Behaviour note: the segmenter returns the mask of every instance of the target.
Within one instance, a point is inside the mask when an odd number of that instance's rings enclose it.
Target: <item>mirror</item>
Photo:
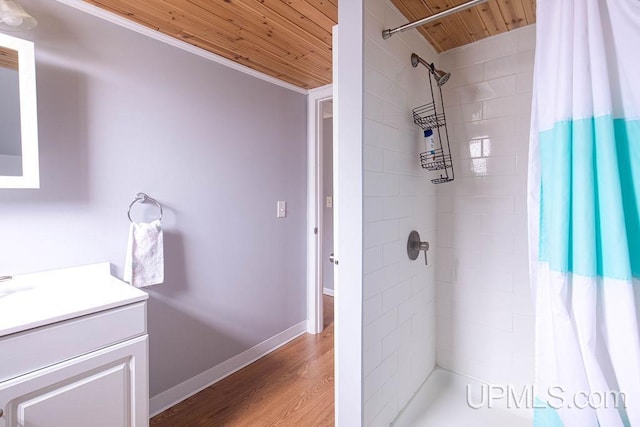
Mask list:
[[[39,175],[36,92],[34,49],[33,43],[0,33],[0,188],[39,188]]]

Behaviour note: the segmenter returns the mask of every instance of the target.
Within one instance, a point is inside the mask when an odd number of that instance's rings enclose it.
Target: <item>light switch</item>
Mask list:
[[[287,214],[286,201],[278,201],[277,204],[277,218],[285,218]]]
[[[326,196],[326,206],[327,208],[331,208],[333,207],[333,203],[332,196]]]

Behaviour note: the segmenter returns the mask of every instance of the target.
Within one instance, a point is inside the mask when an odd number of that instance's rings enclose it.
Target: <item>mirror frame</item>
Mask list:
[[[34,42],[20,39],[0,33],[0,45],[18,52],[18,64],[20,111],[21,130],[22,166],[23,175],[19,176],[0,176],[0,188],[39,188],[38,122],[37,115],[36,83],[34,49]]]

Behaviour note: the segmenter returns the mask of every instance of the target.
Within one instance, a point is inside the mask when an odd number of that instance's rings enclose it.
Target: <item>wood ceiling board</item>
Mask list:
[[[511,30],[527,25],[526,17],[524,12],[524,8],[521,0],[497,0],[498,6],[499,6],[506,25],[509,30]]]
[[[306,19],[310,20],[324,29],[333,27],[337,21],[330,18],[318,9],[306,1],[304,0],[286,0],[284,2]]]
[[[417,29],[417,30],[429,43],[438,53],[444,51],[443,45],[447,45],[445,44],[448,43],[447,39],[442,37],[445,34],[439,31],[438,31],[437,27],[431,26],[424,26]]]
[[[264,73],[303,88],[313,88],[332,83],[332,28],[338,20],[338,0],[84,0],[90,3],[143,25]],[[438,53],[535,22],[535,0],[489,0],[488,2],[416,28]],[[410,23],[467,2],[466,0],[391,0]]]
[[[332,60],[331,33],[320,29],[324,34],[320,39],[308,31],[313,31],[317,33],[319,27],[307,26],[306,30],[294,25],[280,15],[265,7],[263,3],[249,0],[232,2],[241,8],[240,13],[248,14],[271,23],[280,30],[284,36],[284,40],[278,43],[283,44],[289,43],[304,47],[304,53],[297,59],[303,61],[308,61],[320,66],[324,70],[322,82],[317,87],[331,83],[332,77]],[[282,4],[283,6],[288,8],[287,12],[290,13],[291,8],[286,5]]]
[[[490,35],[496,35],[508,31],[508,30],[501,12],[496,2],[492,0],[477,7],[478,14],[484,23]]]
[[[300,64],[287,61],[267,51],[259,49],[246,40],[228,39],[221,37],[216,38],[216,45],[211,45],[208,41],[210,37],[203,38],[198,34],[184,32],[180,34],[180,38],[187,42],[210,51],[214,51],[221,56],[223,56],[254,69],[259,65],[261,69],[257,70],[268,74],[301,87],[307,88],[312,87],[316,84],[320,85],[324,77],[319,75],[315,71],[311,71],[308,67],[303,69],[297,66]],[[289,81],[289,77],[297,82]]]
[[[194,29],[191,33],[198,35],[203,39],[213,39],[220,37],[227,38],[236,36],[235,41],[242,46],[246,46],[251,51],[265,52],[273,56],[273,60],[278,62],[285,61],[295,68],[306,70],[317,78],[325,79],[327,74],[331,70],[325,65],[330,57],[323,58],[318,55],[308,55],[308,51],[314,46],[307,46],[306,52],[297,44],[291,42],[290,38],[275,37],[275,32],[265,25],[257,26],[251,21],[244,18],[235,19],[233,23],[226,20],[212,12],[194,5],[190,2],[184,1],[180,2],[172,1],[172,3],[179,4],[175,9],[178,14],[191,17],[187,23],[182,26]],[[167,7],[171,7],[168,1],[160,2],[156,0],[155,4],[165,3]],[[215,29],[221,34],[211,34],[211,28]],[[200,31],[194,30],[201,27]]]
[[[320,85],[317,81],[305,75],[298,78],[298,72],[289,72],[286,74],[263,67],[260,63],[255,62],[251,58],[243,56],[236,52],[225,49],[217,45],[213,46],[206,40],[204,40],[195,35],[184,32],[178,36],[180,39],[208,51],[215,49],[221,51],[220,56],[230,59],[238,63],[246,66],[255,70],[287,82],[299,87],[316,87],[315,84]]]
[[[259,71],[263,72],[294,84],[304,87],[323,81],[325,70],[318,66],[300,61],[282,49],[276,44],[264,41],[254,35],[249,35],[246,29],[224,20],[214,15],[206,15],[203,19],[191,13],[195,10],[185,11],[166,2],[155,0],[153,8],[164,9],[161,11],[163,19],[170,15],[172,22],[181,27],[190,28],[194,31],[180,31],[177,36],[185,41],[257,70],[259,64]],[[289,80],[282,79],[283,73],[289,68]],[[299,64],[304,64],[306,68],[300,69]],[[216,40],[215,46],[209,40]],[[304,76],[308,77],[301,80]]]
[[[315,23],[280,0],[234,0],[233,2],[237,4],[246,10],[260,14],[263,18],[278,24],[294,33],[299,33],[306,39],[312,40],[315,39],[322,41],[329,49],[332,45],[332,26],[324,28]]]
[[[445,46],[449,43],[447,37],[448,32],[438,29],[443,23],[438,22],[418,27],[416,28],[438,52],[445,50]],[[425,11],[426,7],[422,2],[413,0],[391,0],[392,3],[410,22],[420,18],[414,18]],[[426,16],[434,14],[429,12]]]
[[[465,45],[474,41],[464,23],[457,14],[443,18],[441,21],[449,33],[449,39],[457,46]]]
[[[228,0],[217,2],[206,0],[84,0],[87,2],[160,32],[302,88],[314,88],[330,83],[332,78],[331,30],[335,23],[330,16],[337,16],[337,8],[326,0]]]
[[[121,2],[114,0],[110,1],[108,4],[101,0],[84,0],[85,2],[93,5],[107,11],[123,17],[127,19],[157,31],[160,31],[159,27],[153,23],[141,19],[138,14],[134,13],[135,8],[132,8],[130,4],[124,4],[124,7]],[[166,34],[173,35],[169,32],[161,31]],[[176,32],[179,31],[176,27]]]
[[[236,23],[242,28],[253,29],[251,32],[257,32],[262,39],[270,43],[278,45],[299,56],[307,55],[312,52],[325,59],[331,59],[331,43],[325,44],[323,40],[316,38],[311,34],[302,34],[280,20],[270,19],[266,17],[258,10],[244,7],[238,2],[224,2],[213,7],[209,4],[201,5],[202,9],[214,14],[216,10],[218,14],[233,15]],[[318,48],[318,43],[324,44],[327,48]],[[323,37],[330,38],[330,32]]]
[[[9,69],[18,70],[19,68],[19,59],[18,52],[15,50],[3,47],[0,47],[0,67]]]
[[[477,6],[460,12],[461,19],[466,25],[472,39],[476,41],[491,35],[481,17]]]
[[[233,47],[238,49],[242,47],[244,29],[230,22],[222,20],[215,16],[205,16],[209,22],[181,10],[176,6],[157,0],[150,6],[139,6],[143,1],[130,0],[128,4],[129,16],[136,17],[142,22],[158,22],[162,32],[176,37],[183,33],[182,28],[190,28],[189,35],[197,36],[201,40],[208,40],[214,38],[221,40],[221,47],[229,49],[229,43],[238,42],[238,46]],[[254,45],[249,46],[251,53],[261,48],[271,53],[270,49],[276,50],[275,54],[285,55],[287,54],[276,46],[258,42]]]
[[[292,44],[303,48],[305,53],[297,59],[304,61],[309,61],[321,66],[324,70],[323,85],[331,83],[332,69],[331,29],[327,30],[313,25],[302,28],[265,6],[268,1],[243,0],[230,2],[238,7],[237,13],[250,16],[254,19],[269,22],[282,33],[284,41],[278,39],[277,44]],[[288,14],[293,19],[301,20],[300,15],[294,10],[282,2],[274,2],[275,8]],[[321,31],[320,37],[315,36]],[[229,2],[223,6],[228,7]]]
[[[337,4],[334,4],[327,0],[305,0],[317,9],[326,15],[334,24],[338,22],[338,13]]]
[[[522,2],[525,14],[527,21],[528,24],[533,24],[536,20],[536,4],[535,0],[522,0]]]
[[[491,0],[487,2],[445,17],[416,28],[437,51],[441,52],[511,30],[535,22],[535,0]],[[390,0],[406,18],[408,22],[413,22],[466,3],[466,0]]]
[[[452,46],[456,46],[468,43],[472,41],[469,37],[467,30],[456,14],[443,18],[426,25],[427,29],[431,29],[430,33],[442,33],[446,36],[441,38],[440,44],[445,51]],[[449,8],[444,0],[403,0],[407,3],[416,3],[411,8],[413,17],[412,21],[418,20],[427,16],[431,16]]]
[[[418,30],[439,53],[474,41],[470,36],[469,31],[458,15],[454,14],[432,22],[428,24],[417,27]],[[412,22],[433,15],[447,9],[453,7],[445,1],[435,0],[391,0],[394,5],[405,15],[409,22]]]
[[[445,17],[440,20],[450,34],[450,39],[455,42],[458,46],[470,43],[476,40],[475,31],[471,30],[477,28],[477,23],[471,22],[466,22],[463,17],[462,11]],[[430,6],[430,8],[435,14],[449,9],[465,2],[467,0],[448,1],[450,0],[422,0],[424,4]],[[482,27],[480,27],[480,34],[483,34]]]

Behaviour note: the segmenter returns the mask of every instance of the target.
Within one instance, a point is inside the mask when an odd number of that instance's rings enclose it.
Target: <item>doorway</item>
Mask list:
[[[322,209],[320,233],[319,237],[321,250],[319,260],[322,272],[320,283],[322,287],[323,294],[332,297],[334,296],[334,270],[333,257],[334,249],[333,204],[333,99],[327,99],[320,102],[320,108],[322,116],[319,143],[320,163],[321,167],[319,180],[321,180],[322,184],[318,202]]]
[[[308,295],[307,302],[308,319],[307,332],[314,334],[321,333],[324,327],[323,314],[323,298],[325,294],[333,297],[335,291],[333,264],[330,258],[333,251],[334,236],[333,223],[333,101],[332,87],[329,85],[310,92],[308,98],[308,163],[309,167],[308,178],[308,233],[312,233],[308,235],[307,280]]]

